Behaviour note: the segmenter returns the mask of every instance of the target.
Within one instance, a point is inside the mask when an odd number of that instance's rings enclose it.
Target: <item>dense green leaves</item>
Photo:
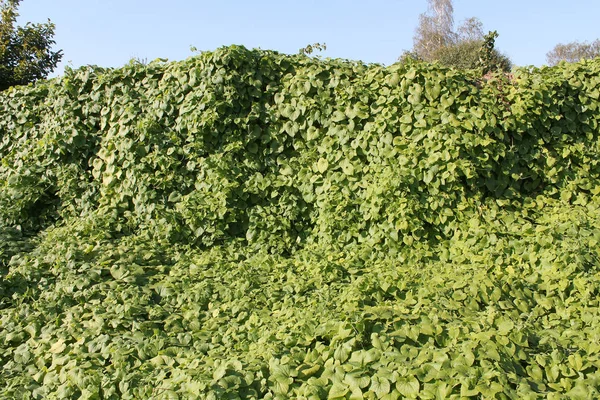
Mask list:
[[[157,398],[274,398],[430,399],[447,398],[593,398],[599,396],[600,334],[598,246],[600,242],[598,153],[600,64],[596,61],[516,72],[510,82],[500,75],[483,82],[465,73],[420,63],[384,67],[339,60],[323,60],[229,47],[176,63],[154,63],[109,70],[86,67],[40,85],[11,90],[0,95],[0,365],[0,391],[5,398]]]
[[[0,90],[4,90],[12,86],[23,85],[45,78],[54,70],[63,57],[62,50],[52,52],[52,47],[55,43],[54,36],[55,25],[49,21],[43,24],[36,24],[28,23],[24,26],[15,26],[18,15],[17,9],[21,0],[0,0]]]

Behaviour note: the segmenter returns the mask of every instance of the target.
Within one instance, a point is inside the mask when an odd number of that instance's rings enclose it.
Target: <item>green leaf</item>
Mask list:
[[[66,345],[62,339],[60,339],[51,346],[49,350],[51,354],[52,353],[55,354],[59,354],[63,352],[66,348]]]
[[[386,80],[388,85],[394,87],[398,85],[400,81],[400,75],[397,73],[393,73],[389,75]]]
[[[320,158],[317,163],[317,170],[321,173],[325,173],[327,170],[329,166],[329,164],[327,160],[323,158]]]
[[[337,110],[332,114],[331,119],[332,121],[336,122],[340,122],[346,120],[347,118],[345,113],[341,111]]]
[[[415,93],[417,94],[410,94],[407,98],[408,102],[413,105],[417,105],[421,103],[421,94],[419,93]]]
[[[352,162],[347,159],[345,159],[340,162],[340,165],[343,171],[346,175],[350,175],[350,176],[354,174],[354,167],[352,163]]]
[[[498,334],[504,336],[508,335],[513,329],[514,328],[514,324],[511,320],[507,318],[501,317],[500,319],[496,321],[496,325],[498,329]]]
[[[328,395],[327,399],[340,399],[345,398],[346,395],[349,391],[348,387],[343,384],[339,382],[335,382],[330,389]]]
[[[382,398],[382,397],[390,392],[390,383],[386,378],[375,376],[374,375],[371,379],[371,385],[369,389],[375,393],[378,397],[378,398]]]
[[[396,382],[396,389],[404,396],[408,398],[415,398],[419,393],[420,389],[420,385],[418,379],[414,376],[409,376],[405,377],[399,377]]]

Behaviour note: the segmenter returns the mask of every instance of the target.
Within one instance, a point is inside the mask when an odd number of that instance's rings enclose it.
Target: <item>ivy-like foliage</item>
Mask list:
[[[516,70],[509,82],[503,75],[480,82],[478,75],[419,62],[384,67],[356,62],[285,55],[233,46],[174,63],[131,64],[117,70],[85,67],[42,84],[8,90],[0,95],[0,393],[2,398],[78,399],[391,399],[408,398],[587,399],[600,397],[600,276],[598,246],[600,242],[599,122],[600,60],[549,68]]]

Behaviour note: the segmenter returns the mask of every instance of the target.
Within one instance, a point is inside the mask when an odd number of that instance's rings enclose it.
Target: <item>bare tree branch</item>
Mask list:
[[[600,38],[591,43],[585,42],[577,42],[577,41],[565,44],[557,44],[554,49],[547,53],[546,58],[549,65],[557,65],[560,61],[575,62],[579,61],[582,59],[590,59],[600,57]]]

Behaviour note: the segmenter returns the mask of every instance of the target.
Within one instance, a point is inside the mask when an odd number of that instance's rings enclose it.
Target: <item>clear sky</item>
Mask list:
[[[193,55],[190,45],[202,50],[211,50],[224,45],[238,44],[251,48],[271,49],[286,53],[296,53],[298,49],[315,42],[326,43],[327,49],[321,56],[359,60],[369,63],[392,64],[403,51],[412,48],[412,37],[420,15],[427,7],[427,0],[305,0],[301,1],[271,0],[169,0],[21,0],[19,23],[44,22],[49,18],[56,24],[56,47],[64,50],[63,62],[55,72],[61,74],[65,64],[74,67],[91,64],[107,67],[121,66],[134,57],[151,60],[158,58],[181,60]],[[545,64],[545,54],[557,44],[576,40],[591,41],[600,38],[600,0],[453,0],[456,24],[473,15],[483,22],[485,30],[497,30],[500,34],[496,47],[509,56],[517,66]]]

